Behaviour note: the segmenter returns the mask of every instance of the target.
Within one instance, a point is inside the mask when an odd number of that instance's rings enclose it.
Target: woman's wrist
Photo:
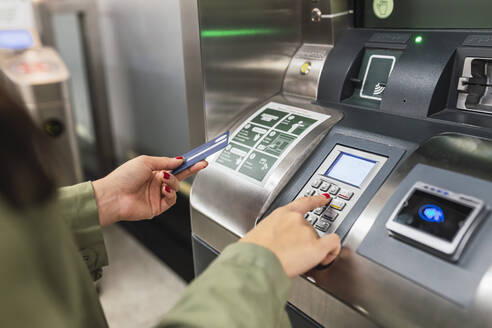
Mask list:
[[[99,222],[102,227],[108,226],[119,221],[120,221],[120,208],[118,204],[118,196],[112,191],[110,187],[104,178],[97,180],[92,182],[93,187],[95,195],[96,203],[98,208]]]

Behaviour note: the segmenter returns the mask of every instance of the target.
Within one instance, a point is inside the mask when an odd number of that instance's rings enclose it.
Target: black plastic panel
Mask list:
[[[266,216],[278,207],[285,205],[293,200],[322,163],[331,152],[336,145],[340,145],[387,157],[389,158],[358,200],[356,204],[350,211],[335,232],[343,239],[373,196],[396,166],[406,151],[405,145],[392,142],[387,139],[381,143],[349,135],[349,130],[344,135],[338,131],[330,134],[324,139],[310,158],[306,162],[299,172],[274,202],[265,215]],[[392,147],[387,145],[393,143]]]
[[[492,48],[488,47],[492,31],[487,29],[481,33],[477,31],[453,30],[416,30],[412,31],[357,29],[353,29],[345,32],[327,59],[321,75],[318,93],[318,103],[339,104],[346,101],[361,84],[360,78],[363,54],[369,49],[378,49],[383,52],[398,50],[402,52],[386,84],[383,99],[376,104],[370,103],[351,102],[352,106],[396,115],[421,119],[431,118],[452,122],[463,123],[490,129],[492,115],[461,110],[457,109],[458,81],[462,74],[465,57],[477,57],[492,58]],[[420,44],[415,42],[415,36],[422,36]],[[408,41],[403,43],[408,36]]]

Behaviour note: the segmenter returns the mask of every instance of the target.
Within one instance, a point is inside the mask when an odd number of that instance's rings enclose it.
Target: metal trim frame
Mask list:
[[[189,128],[191,148],[195,148],[206,141],[206,133],[205,124],[206,120],[204,106],[204,84],[201,57],[201,47],[198,0],[180,0],[180,4],[182,27],[182,36],[185,78]]]
[[[101,43],[100,31],[98,17],[97,4],[95,0],[37,0],[34,5],[42,28],[41,37],[45,44],[55,46],[55,39],[51,17],[58,13],[76,13],[79,18],[81,29],[84,53],[86,64],[88,83],[94,128],[99,165],[99,169],[101,174],[109,173],[114,167],[116,163],[116,158],[112,130],[108,96],[107,92],[103,53]]]

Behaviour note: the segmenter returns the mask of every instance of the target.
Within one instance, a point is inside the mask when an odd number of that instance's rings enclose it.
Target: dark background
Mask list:
[[[386,19],[380,19],[376,17],[373,11],[373,0],[354,0],[355,7],[356,27],[381,28],[413,28],[417,29],[436,28],[492,28],[492,22],[490,9],[492,4],[492,0],[394,0],[394,9],[392,14]]]

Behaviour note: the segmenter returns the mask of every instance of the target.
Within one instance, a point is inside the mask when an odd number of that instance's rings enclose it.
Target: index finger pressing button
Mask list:
[[[330,199],[330,195],[326,194],[322,194],[324,195],[317,196],[300,198],[294,201],[287,206],[290,210],[298,212],[304,214],[308,212],[317,208],[325,206],[327,203],[327,199]]]

